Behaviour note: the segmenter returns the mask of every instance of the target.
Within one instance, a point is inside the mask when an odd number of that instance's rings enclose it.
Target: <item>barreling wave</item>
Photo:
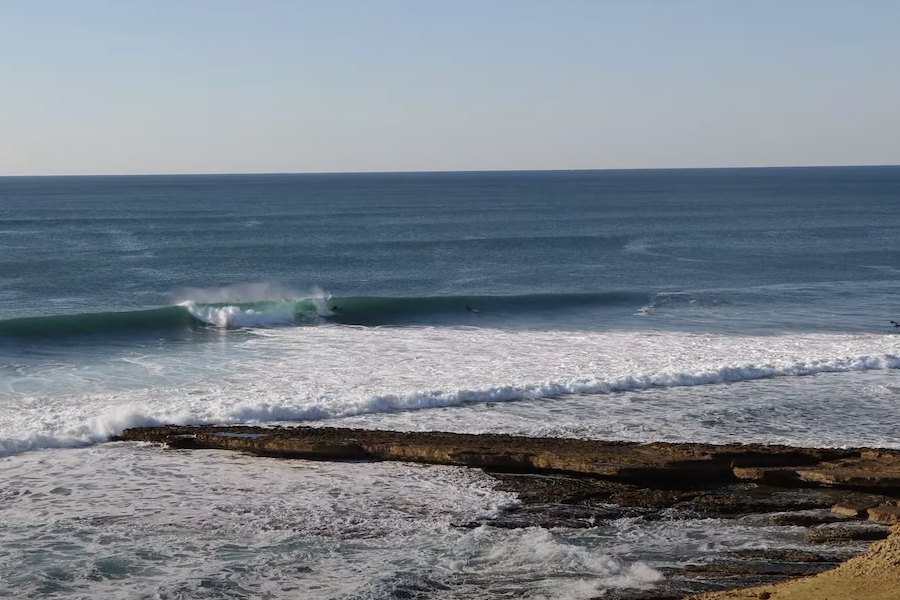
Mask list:
[[[335,298],[330,305],[332,313],[328,318],[337,323],[369,326],[401,324],[479,323],[471,318],[498,318],[583,309],[638,305],[646,300],[647,294],[623,291],[615,292],[556,294],[499,295],[401,297],[357,297]]]
[[[187,301],[171,306],[143,310],[55,315],[0,320],[0,338],[49,339],[85,335],[126,334],[130,332],[176,332],[202,327],[231,328],[263,328],[334,323],[367,326],[416,324],[479,324],[472,318],[515,316],[534,312],[568,310],[593,307],[638,305],[646,299],[646,294],[627,292],[605,293],[397,297],[377,297],[369,296],[335,297],[324,295],[266,301],[242,302],[204,302]]]

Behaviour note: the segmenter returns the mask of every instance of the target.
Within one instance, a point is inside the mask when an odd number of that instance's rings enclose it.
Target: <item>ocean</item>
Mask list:
[[[737,520],[655,521],[621,519],[589,529],[457,527],[519,501],[478,471],[397,463],[338,464],[254,458],[216,451],[188,452],[106,441],[129,426],[171,423],[268,423],[517,434],[639,441],[756,442],[819,446],[900,446],[900,335],[890,322],[900,318],[900,167],[529,172],[0,178],[0,594],[26,598],[589,598],[610,589],[654,587],[668,566],[733,548],[803,545],[802,528],[767,528]]]

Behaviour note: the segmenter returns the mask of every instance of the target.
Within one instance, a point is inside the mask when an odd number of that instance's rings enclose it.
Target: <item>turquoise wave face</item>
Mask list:
[[[127,332],[164,331],[176,331],[190,328],[196,322],[188,312],[181,307],[171,306],[154,309],[131,311],[72,314],[10,319],[0,321],[0,342],[5,338],[34,339],[46,339],[63,338],[93,334],[100,335]]]
[[[354,296],[334,297],[324,292],[312,296],[269,300],[210,302],[187,300],[175,305],[143,310],[69,314],[0,320],[0,342],[20,340],[50,341],[82,336],[126,338],[130,336],[179,336],[214,331],[339,324],[371,327],[384,326],[462,326],[518,328],[581,329],[638,329],[649,326],[667,330],[673,315],[685,322],[689,316],[699,323],[709,322],[720,314],[728,314],[737,331],[767,303],[783,305],[783,313],[771,319],[771,329],[798,329],[812,317],[805,308],[823,296],[835,293],[835,285],[814,286],[708,290],[667,292],[630,291],[599,293],[395,297],[379,296]],[[870,330],[891,330],[890,320],[871,322]],[[809,331],[830,329],[828,321],[805,327]],[[206,295],[228,295],[226,290],[207,290]],[[880,295],[871,300],[872,312],[878,310]],[[727,330],[727,323],[718,323],[718,328]]]

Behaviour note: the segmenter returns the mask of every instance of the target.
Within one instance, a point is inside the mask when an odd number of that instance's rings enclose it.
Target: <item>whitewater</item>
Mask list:
[[[70,369],[56,365],[16,369],[0,389],[6,397],[16,400],[0,407],[0,451],[9,454],[42,447],[66,447],[101,442],[131,426],[166,424],[293,422],[333,421],[348,417],[504,402],[530,402],[532,423],[518,421],[507,430],[517,433],[567,435],[566,427],[547,428],[548,412],[569,406],[578,395],[611,410],[605,422],[596,424],[592,437],[624,439],[622,418],[613,407],[646,390],[701,386],[836,373],[873,372],[886,376],[900,365],[897,336],[816,334],[781,336],[737,336],[645,331],[513,331],[463,327],[354,327],[331,325],[305,328],[267,328],[238,333],[239,339],[228,339],[235,332],[219,331],[223,339],[198,353],[194,347],[156,352],[129,352],[112,361]],[[862,410],[823,402],[803,438],[769,434],[765,428],[748,435],[746,422],[721,423],[713,435],[715,441],[757,441],[799,443],[816,438],[821,445],[897,445],[889,420],[860,439],[857,430],[848,427],[841,416]],[[685,441],[710,438],[698,419],[686,415],[683,423],[661,413],[647,425],[643,438]],[[484,431],[479,420],[460,419],[453,429],[466,432]],[[711,401],[703,409],[711,413],[724,408]]]

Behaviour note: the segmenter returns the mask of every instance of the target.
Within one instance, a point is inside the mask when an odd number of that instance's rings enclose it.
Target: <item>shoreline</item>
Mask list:
[[[846,561],[836,568],[810,577],[795,579],[775,584],[690,596],[686,600],[895,600],[900,593],[900,525],[895,525],[889,538],[874,544],[866,554]]]
[[[591,527],[619,517],[664,518],[753,518],[768,526],[806,527],[806,540],[814,550],[771,549],[728,553],[712,563],[686,564],[683,569],[667,569],[665,585],[655,590],[612,591],[603,598],[630,600],[731,600],[768,597],[803,600],[828,596],[803,596],[811,580],[841,591],[860,581],[847,573],[866,572],[866,598],[890,599],[878,589],[893,590],[894,581],[880,563],[900,559],[900,534],[896,525],[891,536],[889,526],[900,522],[900,450],[864,448],[809,448],[753,444],[642,443],[437,432],[403,432],[334,428],[231,426],[166,426],[127,429],[113,441],[161,443],[176,449],[223,449],[276,458],[334,461],[399,461],[478,468],[497,481],[498,489],[517,493],[522,503],[491,519],[456,524],[460,527]],[[860,557],[857,547],[892,536]]]

